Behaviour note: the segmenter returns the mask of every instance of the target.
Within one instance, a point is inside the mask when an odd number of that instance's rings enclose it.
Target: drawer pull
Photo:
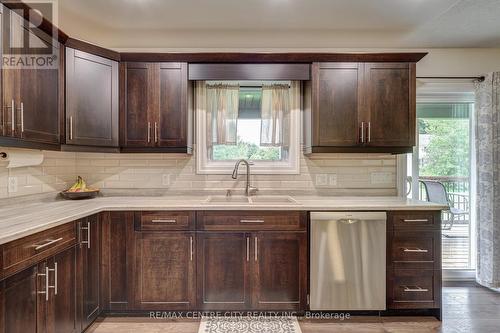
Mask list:
[[[417,248],[413,249],[404,248],[403,251],[409,253],[427,253],[428,251],[429,250]]]
[[[173,224],[177,223],[176,219],[154,219],[150,221],[153,223],[173,223]]]
[[[429,220],[427,219],[405,219],[402,221],[408,223],[417,222],[429,222]]]
[[[241,218],[240,223],[264,223],[265,221],[261,219],[242,219]]]
[[[38,245],[33,245],[35,246],[35,250],[39,250],[56,243],[64,239],[62,237],[57,239],[48,241],[47,243]]]
[[[429,290],[430,289],[423,288],[416,286],[410,287],[406,286],[402,286],[404,287],[404,292],[428,292]]]

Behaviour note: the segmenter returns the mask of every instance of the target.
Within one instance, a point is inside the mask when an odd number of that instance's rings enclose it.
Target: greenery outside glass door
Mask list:
[[[409,197],[427,200],[427,194],[421,181],[436,181],[443,184],[448,194],[448,201],[460,214],[443,213],[443,219],[442,260],[444,269],[452,269],[465,270],[473,268],[471,241],[472,237],[471,218],[471,161],[472,152],[471,137],[471,128],[474,103],[417,103],[418,144],[408,161],[409,179],[412,183],[412,190]]]

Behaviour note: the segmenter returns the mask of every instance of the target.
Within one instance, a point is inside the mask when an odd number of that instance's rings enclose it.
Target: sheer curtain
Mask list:
[[[476,278],[478,283],[490,288],[500,288],[500,72],[488,74],[483,82],[476,84],[476,143],[477,205],[477,269]]]
[[[290,90],[300,89],[300,82],[296,81],[292,81],[290,86],[287,84],[281,84],[263,85],[262,90],[261,125],[261,146],[279,146],[288,147],[290,142],[290,116],[292,108],[296,107]]]
[[[206,110],[207,138],[208,145],[219,144],[228,144],[235,145],[237,142],[237,125],[239,102],[239,86],[227,84],[208,84],[204,81],[196,81],[196,108],[202,110]]]

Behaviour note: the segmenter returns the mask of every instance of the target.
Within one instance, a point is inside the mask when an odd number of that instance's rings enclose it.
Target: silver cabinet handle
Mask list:
[[[365,123],[363,120],[361,123],[361,136],[360,140],[362,144],[363,143],[365,142],[364,131]]]
[[[21,120],[21,133],[24,133],[24,104],[22,101],[20,104]]]
[[[154,133],[155,143],[158,143],[158,126],[156,121],[154,124]]]
[[[240,223],[264,223],[265,221],[261,219],[242,219],[241,218]]]
[[[48,278],[49,271],[48,267],[45,267],[45,273],[38,273],[37,276],[41,277],[45,277],[45,290],[43,291],[38,291],[38,294],[45,294],[45,300],[48,301],[49,299],[49,292],[48,294],[49,286],[49,276]]]
[[[54,267],[53,269],[49,269],[47,266],[46,270],[47,278],[46,276],[47,282],[47,292],[49,288],[50,289],[54,289],[54,295],[57,295],[58,293],[58,266],[57,262],[54,263]],[[48,284],[49,276],[49,272],[54,272],[54,285],[52,286]]]
[[[194,237],[190,236],[190,261],[193,261],[193,251],[194,253],[193,244],[193,238]]]
[[[429,222],[429,220],[427,219],[405,219],[402,221],[408,223],[417,222]]]
[[[151,222],[154,223],[173,223],[173,224],[177,223],[176,219],[152,219]]]
[[[70,140],[73,140],[73,116],[70,116],[70,130],[69,132]]]
[[[91,247],[91,223],[89,222],[87,222],[87,227],[83,227],[80,229],[88,231],[87,232],[87,239],[88,240],[80,242],[83,244],[87,244],[87,248],[90,249]]]
[[[35,244],[35,250],[39,250],[56,243],[64,239],[62,237],[54,240],[51,240],[46,243],[38,245]]]
[[[250,258],[250,238],[248,237],[246,237],[246,261],[249,262]]]
[[[147,142],[150,143],[151,141],[151,124],[152,123],[148,122],[148,129],[147,138]]]
[[[11,102],[11,107],[12,125],[11,123],[12,132],[14,135],[15,129],[15,103],[13,99]]]
[[[428,251],[429,250],[417,248],[415,249],[411,249],[405,248],[404,247],[403,252],[416,253],[427,253]]]
[[[404,288],[404,292],[428,292],[429,290],[425,288],[422,288],[418,286],[413,287],[403,286]]]
[[[367,129],[367,142],[369,143],[371,140],[371,122],[368,122]]]
[[[258,237],[255,237],[254,242],[255,249],[254,250],[255,262],[259,261],[258,260]]]

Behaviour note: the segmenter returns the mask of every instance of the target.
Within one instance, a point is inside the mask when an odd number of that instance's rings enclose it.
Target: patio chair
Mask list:
[[[449,208],[443,211],[444,212],[448,213],[449,218],[444,222],[443,220],[442,226],[442,230],[451,230],[455,222],[455,218],[464,215],[469,214],[469,211],[464,210],[457,208],[453,207],[453,202],[450,197],[444,185],[440,181],[418,180],[423,184],[426,191],[427,197],[427,201],[445,205]]]

